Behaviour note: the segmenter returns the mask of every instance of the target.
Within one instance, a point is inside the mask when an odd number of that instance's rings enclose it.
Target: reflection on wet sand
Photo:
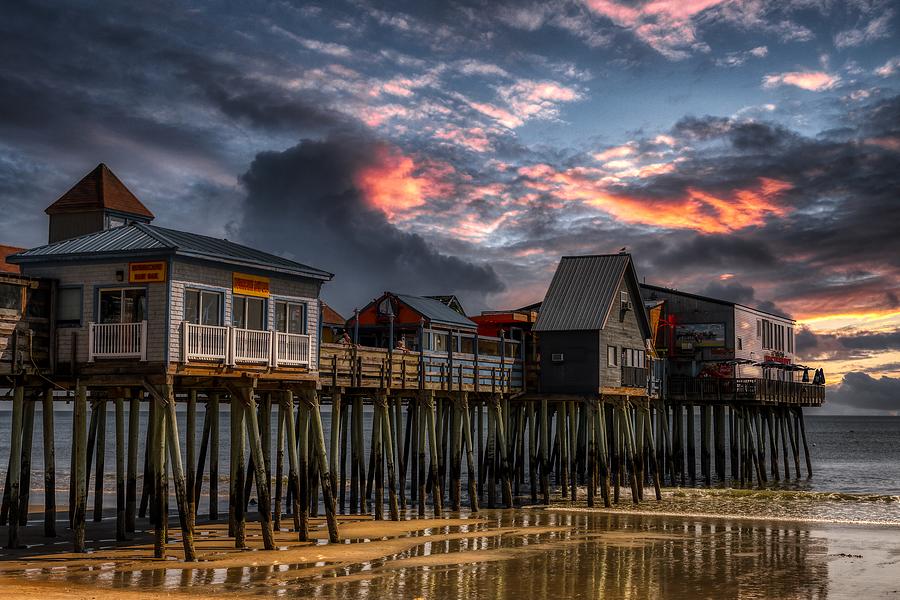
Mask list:
[[[574,512],[551,508],[528,511],[486,511],[476,520],[452,519],[424,522],[420,531],[415,520],[384,529],[380,523],[347,523],[348,530],[356,527],[362,541],[334,546],[296,545],[288,532],[282,532],[283,540],[292,547],[284,553],[236,552],[221,545],[214,531],[203,536],[212,562],[190,564],[109,557],[50,565],[31,562],[28,569],[0,564],[0,576],[85,586],[95,597],[125,591],[179,591],[199,596],[233,593],[356,599],[398,597],[585,598],[736,597],[825,598],[829,592],[829,570],[834,561],[848,560],[830,550],[835,538],[829,527],[784,521],[743,521],[736,519]],[[865,537],[868,529],[857,526],[857,536]],[[900,541],[893,548],[900,556]]]

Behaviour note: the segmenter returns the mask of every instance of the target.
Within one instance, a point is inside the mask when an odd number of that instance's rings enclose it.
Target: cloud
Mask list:
[[[873,410],[896,415],[900,410],[900,378],[885,377],[875,378],[863,372],[851,372],[845,374],[840,384],[833,390],[829,390],[826,399],[828,403],[860,410]]]
[[[834,39],[834,43],[837,48],[845,48],[859,46],[875,40],[886,38],[891,34],[889,24],[893,16],[893,10],[887,9],[882,11],[880,15],[871,19],[863,26],[842,31],[835,35]]]
[[[767,46],[758,46],[749,50],[740,52],[729,52],[723,57],[715,61],[718,66],[731,67],[736,67],[743,64],[752,58],[765,58],[768,54],[768,50]]]
[[[900,55],[889,59],[882,65],[875,69],[874,73],[881,77],[891,77],[900,71]]]
[[[485,295],[502,291],[505,287],[492,267],[440,253],[420,235],[400,230],[388,220],[381,195],[388,189],[369,190],[368,172],[385,170],[401,193],[417,196],[421,183],[402,183],[413,178],[414,167],[398,151],[364,134],[350,133],[337,134],[325,140],[305,140],[286,150],[259,153],[241,179],[247,193],[242,220],[235,230],[241,239],[249,243],[334,272],[338,276],[325,287],[325,295],[344,311],[360,306],[384,290],[412,293],[460,292],[483,300]]]
[[[766,75],[763,79],[763,88],[773,88],[788,85],[797,87],[805,90],[819,92],[829,90],[835,87],[840,81],[840,77],[823,71],[794,71],[790,72],[780,73]]]
[[[672,60],[680,60],[688,57],[692,51],[704,51],[709,47],[697,39],[694,20],[705,11],[721,4],[724,0],[659,0],[638,4],[625,4],[610,0],[586,0],[586,4],[594,13],[608,19],[618,26],[627,29],[659,53]]]

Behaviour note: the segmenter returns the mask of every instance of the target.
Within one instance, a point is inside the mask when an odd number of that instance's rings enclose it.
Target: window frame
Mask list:
[[[619,362],[618,352],[618,348],[614,345],[607,345],[607,367],[619,367],[618,360]],[[612,356],[612,363],[610,360],[610,356]]]
[[[182,320],[195,324],[201,324],[200,319],[202,315],[202,299],[204,294],[219,295],[218,324],[212,326],[224,326],[225,320],[225,299],[226,295],[224,290],[207,288],[190,285],[185,285],[183,292],[183,297]],[[187,298],[189,293],[198,293],[198,318],[197,322],[191,321],[187,318]]]
[[[238,294],[233,294],[231,305],[231,317],[230,322],[232,327],[254,331],[266,331],[268,327],[268,299],[254,296],[250,296]],[[248,305],[247,300],[262,302],[262,324],[259,330],[252,329],[247,327],[247,309]],[[236,299],[244,299],[244,313],[243,317],[244,323],[244,327],[238,327],[234,322]]]
[[[149,310],[149,290],[147,286],[121,285],[98,285],[95,289],[94,322],[99,324],[103,323],[100,319],[101,303],[101,297],[104,292],[120,291],[120,317],[119,324],[140,322],[148,320]],[[121,301],[124,300],[124,292],[130,290],[141,290],[144,295],[144,318],[139,321],[131,321],[125,322],[121,321],[122,315],[121,308],[122,304]]]
[[[54,310],[56,314],[56,328],[75,328],[82,327],[84,322],[84,285],[62,285],[57,287],[57,291],[56,306]],[[79,317],[77,321],[70,319],[59,319],[59,309],[60,293],[64,291],[77,290],[78,294],[78,313]]]
[[[309,335],[309,307],[306,301],[281,298],[275,298],[273,304],[274,315],[273,316],[273,326],[274,330],[283,333],[305,335]],[[282,331],[278,331],[279,305],[282,305],[286,310],[291,306],[299,306],[302,310],[302,315],[301,319],[302,327],[302,332]],[[287,325],[290,321],[286,316],[290,313],[285,313],[285,320],[286,328],[289,329]]]

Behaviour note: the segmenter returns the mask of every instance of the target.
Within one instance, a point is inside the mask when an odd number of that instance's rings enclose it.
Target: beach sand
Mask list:
[[[173,529],[166,560],[152,560],[152,532],[141,532],[133,542],[114,542],[114,520],[88,524],[88,555],[72,555],[69,533],[60,522],[60,538],[45,540],[39,519],[22,530],[26,549],[0,551],[0,587],[8,597],[35,599],[117,598],[136,599],[163,597],[206,598],[257,594],[326,598],[436,598],[457,597],[528,598],[533,597],[714,598],[900,597],[900,528],[895,526],[806,523],[784,519],[744,520],[737,517],[611,513],[554,507],[513,511],[487,510],[474,517],[432,518],[377,522],[368,517],[341,517],[341,533],[347,543],[329,544],[323,520],[312,519],[313,542],[298,542],[295,534],[283,529],[275,535],[279,551],[263,551],[258,524],[247,523],[248,550],[235,550],[224,523],[199,523],[196,539],[200,562],[184,563],[177,529]]]

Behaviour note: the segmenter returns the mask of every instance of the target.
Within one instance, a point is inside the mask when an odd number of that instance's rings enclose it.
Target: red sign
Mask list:
[[[782,364],[786,365],[791,364],[790,358],[782,356],[772,355],[764,355],[764,362],[773,362]]]

